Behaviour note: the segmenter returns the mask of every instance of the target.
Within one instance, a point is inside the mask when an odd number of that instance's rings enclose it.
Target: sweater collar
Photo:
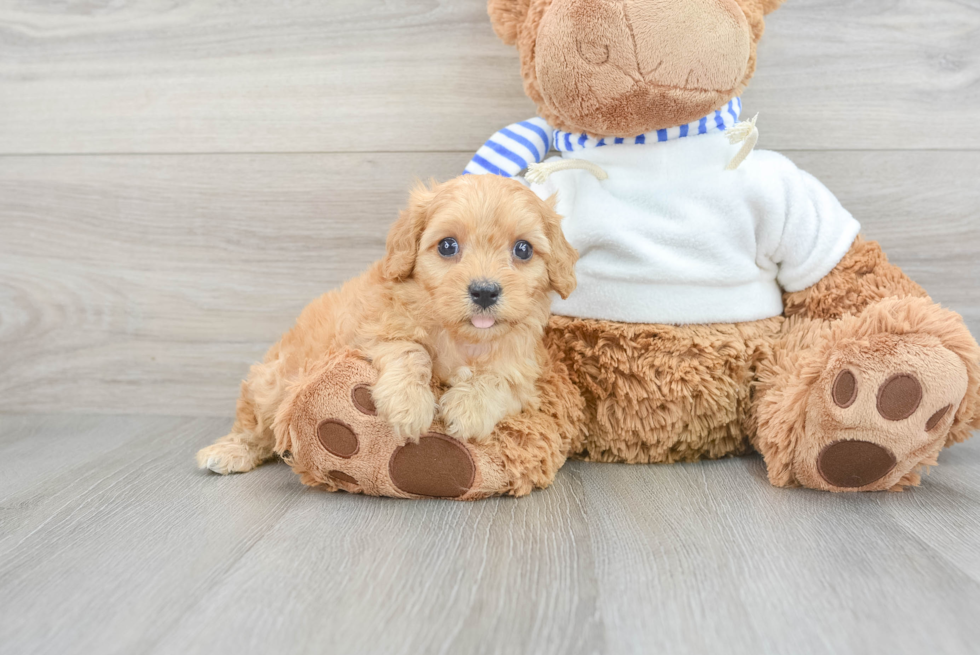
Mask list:
[[[684,125],[658,130],[627,138],[593,138],[584,133],[574,133],[555,130],[551,140],[551,147],[562,152],[572,152],[591,148],[617,144],[634,144],[638,145],[663,142],[691,136],[725,131],[738,122],[742,106],[740,98],[736,97],[731,100],[722,108],[700,119]]]

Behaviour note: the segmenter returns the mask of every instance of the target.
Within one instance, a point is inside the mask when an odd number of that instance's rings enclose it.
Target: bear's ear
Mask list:
[[[768,14],[778,9],[785,0],[759,0],[762,7],[764,14]]]
[[[520,25],[525,21],[531,0],[488,0],[488,11],[494,31],[505,44],[512,45],[517,41]],[[774,2],[776,0],[766,0]]]

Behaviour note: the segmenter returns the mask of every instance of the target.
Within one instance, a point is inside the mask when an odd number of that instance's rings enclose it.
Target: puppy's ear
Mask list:
[[[430,206],[435,196],[435,190],[420,183],[411,191],[408,207],[400,212],[399,217],[389,230],[386,242],[386,252],[382,262],[382,273],[385,278],[392,281],[403,280],[412,274],[417,257],[420,237],[428,220]],[[429,185],[435,187],[434,181]]]
[[[542,212],[547,236],[549,240],[551,252],[548,257],[547,266],[551,286],[565,300],[575,288],[577,283],[574,270],[575,265],[578,259],[578,253],[566,239],[561,228],[562,217],[554,210],[557,196],[553,196],[543,203]]]
[[[494,31],[503,42],[508,45],[513,45],[518,38],[520,27],[527,15],[531,0],[488,0],[488,11]]]

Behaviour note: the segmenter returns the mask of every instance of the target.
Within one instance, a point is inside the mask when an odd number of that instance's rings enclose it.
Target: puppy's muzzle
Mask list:
[[[468,289],[472,301],[477,305],[484,309],[488,309],[497,303],[501,294],[501,286],[497,283],[482,280],[471,282]]]

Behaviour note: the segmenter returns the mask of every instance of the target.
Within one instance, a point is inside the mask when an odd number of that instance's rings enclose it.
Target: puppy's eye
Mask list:
[[[531,244],[523,240],[518,240],[515,245],[513,251],[516,258],[523,261],[527,261],[532,257],[533,251]]]
[[[438,253],[444,257],[452,257],[459,253],[459,247],[455,238],[447,237],[442,240],[438,245]]]

